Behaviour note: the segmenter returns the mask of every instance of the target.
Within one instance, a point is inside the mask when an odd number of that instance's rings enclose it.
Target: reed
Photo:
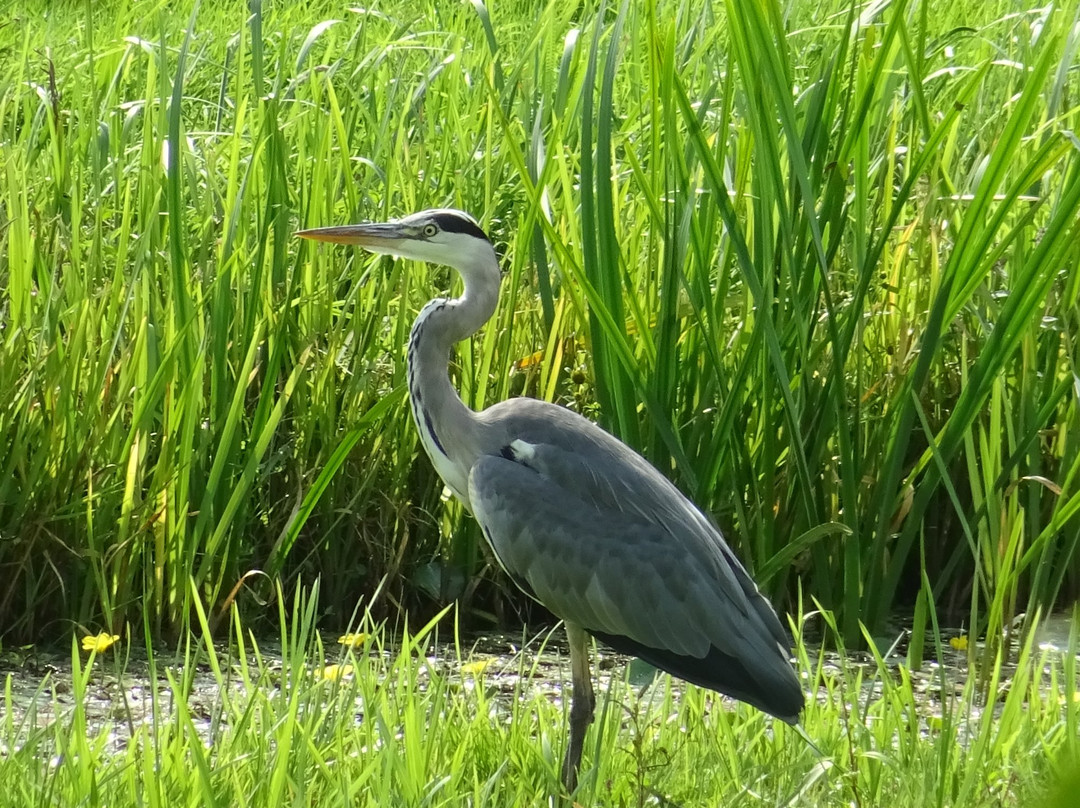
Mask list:
[[[504,301],[491,325],[458,352],[456,372],[466,401],[479,407],[520,391],[558,401],[595,417],[645,454],[712,513],[779,604],[801,587],[834,612],[850,645],[917,600],[988,633],[987,658],[1014,615],[1052,606],[1076,591],[1080,503],[1077,394],[1080,186],[1076,107],[1069,88],[1077,57],[1075,2],[1014,13],[1012,4],[915,0],[829,7],[756,0],[661,0],[617,4],[393,2],[362,11],[335,3],[110,2],[18,9],[16,25],[0,26],[0,317],[0,577],[0,625],[12,639],[57,635],[72,621],[114,629],[146,612],[153,632],[179,636],[192,623],[195,591],[217,620],[234,597],[256,610],[276,580],[322,580],[323,603],[338,604],[386,579],[382,608],[429,610],[463,597],[477,619],[503,610],[515,597],[485,563],[478,533],[419,455],[404,401],[402,349],[413,314],[449,274],[295,243],[293,230],[452,204],[478,215],[505,255]]]

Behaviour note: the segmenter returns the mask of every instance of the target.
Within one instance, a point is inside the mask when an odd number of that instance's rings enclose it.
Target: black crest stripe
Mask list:
[[[434,220],[444,232],[450,232],[468,234],[480,239],[489,240],[487,236],[481,228],[473,221],[463,216],[450,213],[441,213],[434,216]]]

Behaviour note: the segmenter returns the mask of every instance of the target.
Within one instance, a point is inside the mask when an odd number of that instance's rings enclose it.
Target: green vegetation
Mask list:
[[[155,630],[181,631],[191,617],[188,581],[218,610],[240,582],[321,577],[328,604],[386,578],[389,603],[434,608],[463,593],[482,611],[501,596],[472,578],[483,571],[477,533],[418,455],[402,394],[402,348],[411,319],[446,273],[297,244],[296,227],[379,218],[438,204],[473,210],[506,251],[505,303],[489,328],[459,353],[461,387],[476,407],[522,390],[591,411],[663,468],[715,515],[779,602],[801,584],[837,613],[849,643],[915,596],[983,628],[1075,589],[1080,499],[1077,395],[1080,169],[1077,144],[1075,4],[1007,15],[1008,4],[901,2],[830,14],[757,2],[683,1],[601,8],[530,4],[492,16],[479,3],[388,4],[366,12],[317,3],[187,5],[113,2],[22,13],[0,31],[4,326],[0,343],[0,485],[0,622],[10,636],[38,638],[70,619],[115,630],[145,609]],[[506,370],[521,357],[540,357],[511,378]]]
[[[371,610],[394,625],[454,602],[473,626],[522,603],[486,563],[478,532],[419,454],[404,398],[403,346],[415,311],[451,283],[447,271],[296,242],[294,230],[454,205],[475,214],[505,254],[504,298],[494,321],[456,355],[462,396],[476,408],[521,392],[558,401],[595,417],[644,453],[713,514],[778,605],[810,593],[836,621],[829,646],[860,645],[898,609],[915,614],[911,668],[941,621],[963,621],[987,641],[968,650],[976,672],[933,727],[912,717],[922,706],[907,674],[869,668],[883,688],[855,722],[847,710],[862,673],[802,655],[801,668],[826,704],[810,704],[804,725],[831,762],[822,769],[800,739],[742,707],[731,715],[700,690],[643,702],[617,683],[594,734],[586,796],[605,805],[639,805],[654,790],[679,804],[997,805],[1027,799],[1077,732],[1074,664],[1050,663],[1025,639],[1016,679],[1002,687],[1005,627],[1076,595],[1080,578],[1080,120],[1080,3],[1070,0],[1021,11],[1005,0],[897,0],[860,6],[749,0],[647,0],[620,4],[435,0],[375,3],[152,0],[40,4],[25,0],[0,25],[0,636],[9,644],[70,636],[73,625],[147,639],[178,638],[188,663],[206,658],[223,685],[207,750],[186,707],[192,664],[177,668],[134,741],[117,754],[86,723],[81,696],[113,652],[76,671],[73,713],[39,702],[45,724],[15,718],[10,679],[0,725],[2,801],[112,804],[535,804],[556,789],[563,716],[526,687],[501,704],[416,655],[430,631],[387,654],[356,655],[354,677],[334,685],[304,672],[326,656],[314,628],[346,627],[355,598],[384,584]],[[289,599],[317,581],[321,595],[280,620],[285,660],[279,675],[263,659],[234,668],[204,639],[233,630],[229,652],[244,660],[261,630],[285,580]]]
[[[410,317],[432,288],[424,269],[352,269],[358,257],[305,251],[289,240],[294,226],[373,218],[441,203],[472,209],[507,247],[507,301],[493,327],[460,353],[465,395],[478,406],[511,393],[504,369],[516,358],[547,350],[519,381],[529,392],[588,408],[595,394],[603,418],[713,510],[777,593],[786,592],[793,560],[808,589],[839,611],[850,640],[859,616],[876,627],[902,592],[969,597],[973,623],[1002,624],[1024,595],[1048,604],[1076,571],[1078,484],[1076,380],[1078,162],[1068,77],[1075,69],[1074,7],[998,16],[990,5],[893,3],[857,20],[843,12],[813,24],[734,2],[724,7],[685,3],[616,14],[552,6],[502,22],[467,4],[365,14],[330,8],[202,7],[186,31],[172,5],[55,10],[6,27],[2,105],[5,264],[0,429],[7,450],[0,482],[0,564],[13,584],[0,602],[2,623],[29,637],[62,616],[117,626],[138,607],[174,629],[188,620],[187,578],[215,604],[250,570],[300,570],[337,594],[386,574],[398,602],[455,580],[424,565],[443,543],[453,571],[477,572],[476,530],[438,503],[439,485],[417,454],[401,397],[400,349]],[[587,332],[590,352],[565,336]]]
[[[72,650],[73,676],[58,672],[44,682],[32,711],[13,697],[10,677],[0,703],[0,775],[5,785],[0,805],[212,806],[261,805],[542,806],[560,789],[560,759],[565,742],[566,708],[552,702],[534,665],[543,637],[522,652],[480,668],[461,664],[460,645],[437,646],[433,622],[389,648],[383,632],[365,616],[361,627],[371,634],[364,650],[348,651],[319,637],[315,600],[300,595],[280,615],[280,665],[244,630],[234,611],[230,646],[188,642],[176,659],[149,657],[150,689],[127,674],[128,637],[98,657]],[[1023,646],[1011,687],[995,681],[990,703],[976,707],[975,686],[944,667],[928,680],[913,681],[909,671],[880,661],[858,667],[820,655],[802,656],[799,667],[824,700],[809,702],[803,725],[825,756],[820,759],[793,731],[744,705],[735,707],[698,688],[675,694],[667,677],[644,693],[626,684],[620,667],[601,698],[576,799],[581,805],[950,806],[1043,805],[1053,782],[1049,753],[1071,738],[1075,754],[1080,708],[1075,692],[1075,628],[1069,656]],[[84,706],[104,694],[110,703],[105,723]],[[350,667],[339,677],[321,667],[326,661]],[[199,662],[211,684],[196,685]],[[131,739],[117,745],[115,731]]]

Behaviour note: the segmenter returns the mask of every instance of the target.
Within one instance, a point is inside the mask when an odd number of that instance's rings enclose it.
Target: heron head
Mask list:
[[[374,253],[389,255],[450,266],[459,271],[467,281],[477,273],[488,273],[494,267],[494,278],[487,277],[483,279],[498,282],[498,261],[490,241],[475,219],[462,211],[451,209],[432,209],[413,214],[398,220],[382,223],[370,223],[320,228],[299,231],[295,234],[303,238],[333,243],[356,245]]]

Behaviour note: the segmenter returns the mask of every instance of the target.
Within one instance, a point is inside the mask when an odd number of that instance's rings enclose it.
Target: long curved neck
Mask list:
[[[498,284],[470,283],[467,277],[465,291],[459,299],[433,299],[422,309],[412,327],[407,357],[407,373],[412,413],[423,444],[440,475],[456,496],[468,506],[468,474],[481,448],[481,427],[474,411],[465,405],[450,382],[448,371],[451,345],[474,334],[494,313],[498,297]]]

